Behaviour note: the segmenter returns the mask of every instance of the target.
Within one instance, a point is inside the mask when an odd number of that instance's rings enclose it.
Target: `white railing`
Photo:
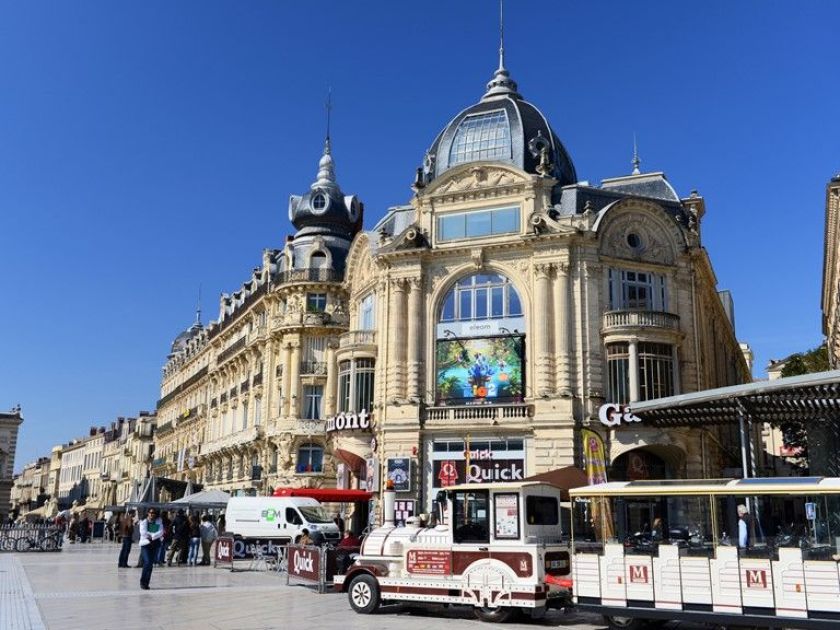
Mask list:
[[[454,423],[460,421],[490,421],[525,418],[530,418],[533,414],[531,406],[526,404],[508,405],[443,407],[432,407],[427,409],[427,421],[435,422]]]
[[[614,328],[661,328],[679,330],[679,316],[675,314],[658,311],[626,310],[604,312],[603,319],[603,328],[606,330]]]

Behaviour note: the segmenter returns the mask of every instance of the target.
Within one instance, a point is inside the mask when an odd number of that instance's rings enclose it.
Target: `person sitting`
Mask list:
[[[361,540],[353,534],[353,532],[349,529],[344,531],[344,536],[338,545],[338,548],[357,548],[361,546]]]
[[[302,531],[301,535],[296,538],[295,543],[299,545],[312,545],[314,544],[313,540],[310,536],[309,530],[305,528]]]

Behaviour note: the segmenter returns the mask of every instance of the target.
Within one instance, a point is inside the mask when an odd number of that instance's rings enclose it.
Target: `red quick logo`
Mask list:
[[[299,573],[302,571],[313,572],[313,559],[311,553],[304,554],[299,553],[294,556],[294,572]]]
[[[745,571],[746,577],[746,584],[747,588],[760,589],[767,589],[767,574],[766,570],[752,569],[748,569]]]
[[[649,580],[648,566],[644,565],[631,565],[628,567],[629,575],[629,581],[632,583],[640,583],[647,584]]]

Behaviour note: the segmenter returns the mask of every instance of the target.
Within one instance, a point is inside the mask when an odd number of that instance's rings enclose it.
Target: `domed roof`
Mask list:
[[[186,348],[188,342],[193,338],[200,333],[203,327],[198,321],[191,326],[176,337],[172,344],[170,354],[173,355]]]
[[[548,175],[558,180],[560,186],[576,183],[577,179],[573,164],[566,150],[542,113],[532,104],[524,100],[518,92],[518,86],[510,77],[500,55],[500,64],[480,101],[462,111],[449,122],[426,153],[423,168],[423,180],[426,184],[455,166],[476,161],[495,161],[513,165],[533,174],[539,174],[541,161],[548,161]]]

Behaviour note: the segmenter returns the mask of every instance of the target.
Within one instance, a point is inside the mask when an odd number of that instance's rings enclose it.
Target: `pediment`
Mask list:
[[[461,193],[469,193],[480,190],[485,191],[496,189],[503,189],[525,185],[531,181],[531,177],[525,173],[514,168],[501,166],[497,164],[478,164],[472,163],[449,171],[434,181],[422,191],[421,195],[440,196]]]

